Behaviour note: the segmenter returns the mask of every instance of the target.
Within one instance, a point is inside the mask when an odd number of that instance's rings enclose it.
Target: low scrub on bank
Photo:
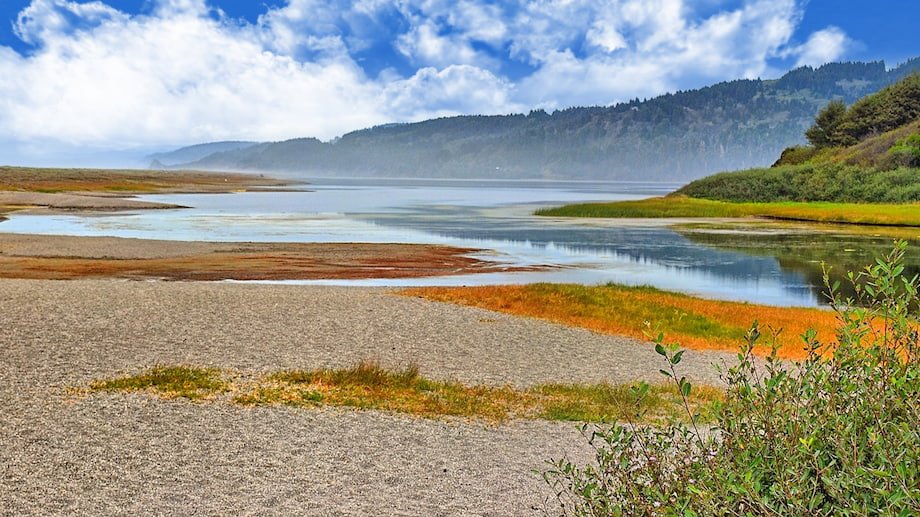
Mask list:
[[[891,204],[914,203],[920,201],[920,168],[904,167],[883,170],[843,164],[818,164],[807,163],[799,165],[783,165],[775,167],[717,174],[694,181],[675,192],[693,198],[742,203],[806,202],[867,203],[887,203]]]
[[[248,383],[225,380],[217,370],[184,366],[160,367],[131,376],[92,382],[89,392],[142,392],[165,398],[212,399],[225,392],[231,392],[230,401],[245,406],[280,405],[307,408],[327,406],[380,410],[414,415],[428,418],[459,417],[498,422],[517,418],[593,422],[613,422],[637,410],[631,387],[606,384],[543,384],[524,389],[490,386],[468,386],[458,382],[434,380],[423,377],[416,366],[394,371],[366,361],[351,368],[283,371],[272,373]],[[681,416],[684,401],[676,387],[664,384],[650,386],[647,395],[639,404],[645,422],[665,422]],[[696,410],[710,415],[723,394],[719,389],[706,387],[694,394],[688,403]],[[229,376],[238,380],[242,376],[237,374]]]
[[[838,323],[835,340],[823,340],[813,330],[802,334],[802,344],[808,353],[803,361],[791,364],[780,361],[772,352],[761,366],[752,354],[763,337],[756,321],[746,334],[736,364],[720,373],[729,387],[711,426],[702,426],[688,405],[688,423],[675,422],[661,427],[638,424],[642,411],[626,422],[607,428],[585,425],[583,430],[596,450],[595,461],[584,466],[565,460],[552,461],[543,475],[558,496],[546,506],[548,514],[605,516],[612,515],[920,515],[920,354],[916,316],[918,279],[902,277],[905,244],[901,242],[891,254],[850,278],[856,297],[843,299],[830,284]],[[659,335],[654,344],[666,367],[662,371],[684,396],[691,397],[694,389],[680,374],[681,352]],[[634,391],[640,401],[648,388],[640,384]]]
[[[570,284],[531,284],[516,286],[497,286],[412,288],[401,292],[406,295],[478,307],[510,314],[534,317],[568,325],[577,326],[604,333],[627,336],[645,340],[650,332],[664,332],[690,349],[734,351],[753,320],[768,321],[778,329],[784,329],[777,337],[779,357],[799,360],[807,355],[798,338],[810,326],[817,328],[823,338],[832,338],[836,320],[831,312],[819,309],[774,307],[743,303],[703,299],[648,287],[633,287],[617,285],[589,286]],[[755,351],[760,355],[770,354],[770,347],[761,347]]]

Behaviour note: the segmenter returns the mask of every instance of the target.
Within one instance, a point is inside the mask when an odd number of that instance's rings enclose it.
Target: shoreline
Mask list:
[[[72,280],[82,278],[109,278],[139,280],[198,281],[239,280],[291,280],[412,278],[498,272],[532,271],[538,268],[508,266],[471,257],[479,249],[417,244],[200,242],[152,240],[110,237],[83,237],[0,233],[0,278],[23,279]]]
[[[4,214],[17,209],[32,213],[85,212],[189,208],[181,205],[136,200],[134,196],[156,194],[226,194],[238,192],[301,191],[299,182],[278,179],[252,174],[191,171],[114,170],[98,169],[46,169],[0,166],[0,221]]]
[[[543,267],[514,266],[472,257],[486,250],[425,244],[195,242],[99,237],[81,237],[0,233],[0,278],[67,280],[82,278],[109,278],[139,280],[196,281],[332,280],[397,279],[452,276],[482,273],[536,271]],[[301,183],[253,174],[211,172],[80,169],[40,169],[0,166],[0,222],[9,218],[3,216],[12,212],[46,215],[61,213],[93,214],[120,211],[176,209],[189,208],[181,205],[138,200],[133,196],[156,194],[226,194],[238,192],[305,191],[294,186]]]

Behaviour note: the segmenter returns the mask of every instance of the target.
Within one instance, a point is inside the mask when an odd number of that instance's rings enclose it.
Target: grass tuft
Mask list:
[[[363,362],[353,367],[344,369],[323,369],[307,371],[284,371],[269,375],[255,389],[234,398],[234,402],[246,405],[266,405],[279,404],[304,407],[321,405],[339,406],[400,412],[426,417],[452,416],[475,417],[496,421],[508,419],[513,407],[523,404],[522,394],[509,388],[471,387],[455,382],[429,380],[420,376],[417,367],[413,366],[397,371],[387,371],[375,363]]]
[[[101,380],[92,382],[89,387],[90,392],[148,392],[167,399],[182,398],[193,400],[207,399],[227,390],[229,386],[221,379],[219,370],[210,368],[200,368],[185,366],[160,366],[143,373],[109,380]]]
[[[510,387],[467,386],[457,382],[433,380],[422,377],[414,365],[399,371],[388,371],[373,363],[362,363],[354,367],[336,370],[288,371],[272,374],[253,389],[234,398],[234,402],[245,405],[268,405],[279,404],[300,407],[312,407],[320,405],[339,406],[390,411],[431,418],[446,416],[463,417],[498,422],[513,418],[527,418],[599,422],[610,422],[629,417],[641,409],[648,420],[664,421],[680,415],[679,397],[675,389],[662,386],[653,386],[638,408],[630,387],[605,384],[544,384],[521,391]],[[714,389],[700,390],[694,400],[694,405],[700,408],[709,407],[721,398],[721,391]]]
[[[634,417],[634,413],[645,413],[643,421],[662,422],[682,417],[679,394],[670,385],[652,385],[640,404],[636,404],[636,396],[632,387],[627,385],[612,385],[604,383],[590,385],[568,384],[545,384],[534,387],[529,391],[540,399],[539,419],[590,422],[612,422]],[[693,410],[702,413],[704,418],[708,418],[717,402],[722,399],[723,392],[715,388],[700,387],[694,395],[691,406]]]
[[[291,370],[272,373],[250,382],[236,384],[223,381],[218,370],[182,366],[158,367],[138,375],[92,382],[89,392],[147,392],[164,398],[209,399],[222,392],[233,391],[232,403],[248,406],[282,405],[303,408],[330,406],[397,412],[426,418],[459,417],[499,423],[511,419],[536,419],[591,422],[611,422],[628,419],[644,422],[666,422],[681,417],[681,400],[676,389],[666,385],[653,385],[639,403],[631,387],[625,385],[595,384],[544,384],[522,389],[505,386],[469,386],[458,382],[429,379],[421,376],[416,365],[399,370],[387,370],[373,362],[363,362],[353,367],[341,369]],[[705,415],[711,415],[723,396],[721,389],[701,387],[691,398],[691,406]]]

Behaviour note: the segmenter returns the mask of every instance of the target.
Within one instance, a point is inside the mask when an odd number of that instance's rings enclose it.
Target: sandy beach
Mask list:
[[[142,395],[98,395],[77,398],[67,390],[95,379],[136,372],[158,364],[193,364],[255,373],[288,368],[343,367],[368,359],[393,368],[415,362],[426,376],[478,384],[526,386],[545,381],[629,382],[640,378],[657,381],[658,358],[647,344],[538,321],[398,295],[386,289],[262,285],[195,282],[145,282],[110,280],[45,281],[0,279],[0,398],[8,409],[1,414],[0,511],[5,514],[126,514],[138,511],[161,514],[264,514],[358,515],[372,512],[411,515],[530,515],[550,494],[537,474],[547,459],[568,455],[585,459],[589,452],[574,423],[518,420],[499,426],[459,420],[432,420],[380,412],[339,409],[306,410],[268,407],[252,409],[217,402],[204,404],[156,399]],[[684,371],[698,383],[718,382],[711,363],[723,357],[713,353],[687,352]]]

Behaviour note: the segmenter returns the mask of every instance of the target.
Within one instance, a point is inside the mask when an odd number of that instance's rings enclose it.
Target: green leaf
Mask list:
[[[685,351],[681,350],[674,355],[671,360],[671,364],[676,365],[680,363],[682,356],[684,352]]]
[[[662,356],[667,357],[667,353],[664,347],[660,344],[656,344],[655,349],[655,350],[658,354]]]

